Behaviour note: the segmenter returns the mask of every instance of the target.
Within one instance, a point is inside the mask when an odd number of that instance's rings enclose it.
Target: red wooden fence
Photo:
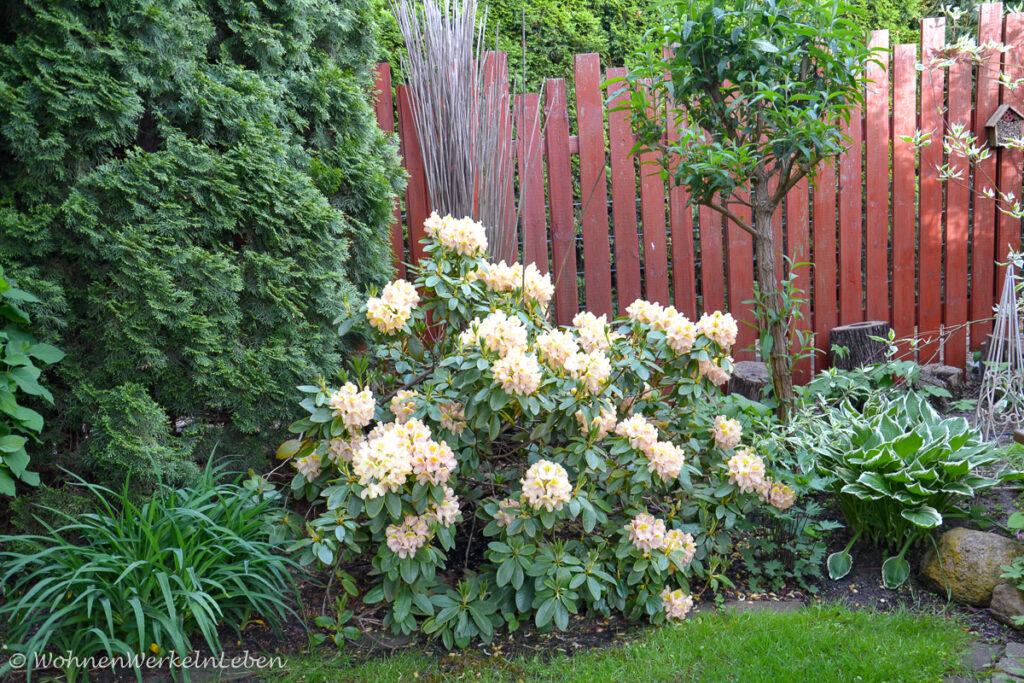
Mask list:
[[[829,328],[872,318],[889,320],[899,336],[920,335],[926,339],[917,352],[919,362],[943,361],[961,368],[991,330],[989,319],[1000,285],[997,263],[1020,244],[1021,223],[998,211],[994,200],[977,197],[962,183],[940,181],[937,168],[945,162],[941,138],[947,125],[962,122],[985,141],[985,123],[1001,102],[1020,106],[1021,97],[999,83],[1000,68],[1019,78],[1024,56],[1024,14],[1004,14],[1000,2],[980,6],[979,43],[1002,40],[1011,50],[976,67],[961,62],[945,69],[915,69],[915,61],[927,64],[946,39],[943,19],[922,20],[920,45],[889,45],[888,32],[876,31],[868,38],[880,61],[871,65],[863,110],[855,113],[846,131],[853,143],[839,158],[820,164],[813,183],[804,182],[790,191],[774,223],[781,250],[796,264],[796,281],[808,300],[797,326],[816,335],[815,346],[825,350]],[[753,251],[750,236],[712,211],[687,205],[687,187],[667,187],[656,170],[654,154],[631,155],[633,139],[627,112],[611,111],[623,96],[602,82],[624,75],[622,67],[602,70],[596,53],[575,58],[576,123],[569,122],[566,85],[563,79],[547,80],[543,94],[524,94],[515,98],[516,150],[521,230],[520,257],[553,274],[555,319],[565,325],[581,307],[602,315],[620,313],[637,297],[674,305],[692,318],[703,310],[728,309],[744,323],[752,323]],[[392,239],[398,273],[421,257],[422,224],[430,209],[406,86],[392,87],[389,65],[377,69],[377,119],[383,130],[397,131],[409,180],[402,207],[396,207]],[[990,186],[1021,196],[1022,152],[1001,150],[979,166],[975,188]],[[742,324],[736,359],[753,358],[754,328]],[[933,143],[919,151],[903,139],[918,129],[932,134]],[[797,381],[810,378],[812,358],[797,363]],[[812,366],[824,367],[828,354],[818,352]],[[578,156],[578,177],[573,175],[572,156]]]

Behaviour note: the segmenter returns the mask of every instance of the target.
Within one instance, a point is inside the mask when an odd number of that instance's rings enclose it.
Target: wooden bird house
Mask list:
[[[1020,140],[1022,136],[1022,128],[1024,128],[1024,116],[1019,111],[1009,104],[1001,104],[986,123],[986,127],[990,147],[1007,147],[1010,140]]]

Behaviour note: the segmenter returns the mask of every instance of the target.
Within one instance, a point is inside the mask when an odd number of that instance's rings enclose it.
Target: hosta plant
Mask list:
[[[571,616],[584,612],[658,620],[684,618],[698,589],[721,585],[732,531],[761,499],[781,505],[792,504],[792,490],[768,476],[764,460],[742,445],[741,425],[714,410],[729,373],[737,323],[718,311],[691,321],[673,308],[638,300],[628,307],[628,317],[612,321],[582,311],[567,328],[552,326],[548,310],[553,284],[536,266],[486,262],[484,228],[471,220],[431,217],[426,224],[426,258],[414,271],[414,282],[393,281],[343,328],[365,331],[374,342],[335,387],[322,382],[302,388],[307,416],[292,426],[298,436],[278,451],[294,465],[293,495],[314,503],[294,546],[302,561],[330,564],[362,560],[373,564],[364,601],[387,603],[384,625],[404,634],[420,629],[452,646],[490,638],[497,627],[533,622],[538,629],[565,628]]]
[[[829,419],[834,438],[821,454],[818,465],[822,473],[835,476],[831,489],[837,494],[840,508],[853,537],[845,549],[830,556],[826,564],[833,579],[844,577],[853,566],[849,550],[861,535],[895,552],[883,563],[882,574],[885,585],[892,588],[900,585],[909,577],[910,566],[905,557],[908,549],[930,537],[931,531],[942,524],[945,515],[962,513],[958,506],[999,481],[979,474],[978,469],[998,461],[993,445],[983,441],[964,418],[945,419],[932,408],[925,397],[909,391],[895,399],[879,398],[867,400],[861,412],[847,405],[832,410]],[[1003,479],[1017,474],[1003,474]]]

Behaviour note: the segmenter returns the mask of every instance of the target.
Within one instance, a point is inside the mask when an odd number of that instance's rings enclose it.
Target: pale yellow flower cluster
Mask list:
[[[429,428],[418,419],[410,418],[404,424],[396,422],[379,425],[355,448],[352,458],[353,470],[364,489],[360,496],[369,499],[379,497],[389,491],[397,491],[407,480],[410,475],[414,475],[419,483],[441,485],[446,483],[458,465],[453,452],[446,443],[433,440]]]
[[[343,422],[353,433],[369,424],[373,418],[375,406],[374,397],[369,389],[360,390],[353,383],[349,382],[344,385],[329,397],[329,405],[334,412],[335,417],[341,417]]]
[[[765,478],[765,468],[762,459],[747,449],[740,449],[727,462],[729,473],[729,481],[739,487],[742,492],[747,493],[759,490]]]
[[[605,315],[598,317],[588,311],[583,311],[574,316],[572,323],[579,336],[579,343],[583,350],[588,353],[597,350],[602,350],[610,348],[611,341],[607,321]]]
[[[547,308],[554,294],[554,286],[549,274],[545,274],[540,271],[535,264],[531,263],[526,268],[524,276],[524,295],[527,300],[535,302],[543,309]]]
[[[527,354],[515,349],[493,363],[491,372],[494,379],[506,393],[515,395],[526,396],[535,393],[538,389],[542,380],[541,368],[534,354]]]
[[[722,450],[728,450],[737,446],[741,440],[742,434],[742,427],[738,420],[719,415],[715,418],[714,425],[711,431],[714,439],[715,445]]]
[[[545,460],[540,460],[529,467],[521,481],[523,495],[529,505],[536,509],[544,508],[548,511],[560,510],[564,504],[570,500],[572,493],[572,488],[568,480],[567,472],[561,465]]]
[[[400,525],[390,524],[385,531],[387,547],[402,559],[414,556],[417,551],[430,539],[430,531],[427,521],[421,516],[407,515]]]
[[[658,433],[656,427],[648,422],[642,414],[636,413],[621,421],[615,428],[615,434],[628,439],[631,447],[646,453],[652,449],[657,441]]]
[[[615,413],[612,409],[602,406],[600,410],[600,414],[593,419],[591,425],[587,425],[585,416],[582,410],[577,410],[575,415],[582,428],[583,433],[588,436],[593,435],[596,440],[604,439],[616,426],[617,418]]]
[[[758,494],[761,501],[769,504],[781,511],[785,511],[795,503],[796,495],[792,488],[785,484],[766,477],[758,487]]]
[[[441,505],[432,505],[425,514],[425,517],[436,521],[443,526],[449,526],[455,523],[458,519],[461,513],[459,504],[459,500],[453,489],[445,484],[444,489],[445,494]]]
[[[710,314],[704,313],[697,324],[698,332],[713,340],[722,348],[723,352],[727,354],[736,342],[738,331],[737,321],[728,313],[724,314],[717,310]]]
[[[638,299],[627,308],[627,314],[632,320],[649,325],[655,329],[665,333],[667,345],[678,354],[688,353],[691,349],[698,332],[697,326],[672,306],[664,307],[658,304]]]
[[[295,459],[293,463],[298,472],[302,474],[308,482],[312,482],[321,473],[321,457],[315,454],[311,454],[301,458]]]
[[[684,566],[689,564],[694,558],[696,551],[696,547],[693,535],[674,528],[666,533],[662,549],[667,555],[676,552],[681,552]]]
[[[329,459],[335,464],[340,461],[351,462],[355,452],[355,450],[364,439],[360,436],[349,439],[337,438],[330,441],[330,450],[328,454]]]
[[[728,382],[731,372],[720,366],[717,362],[710,360],[698,360],[698,367],[699,376],[705,376],[716,386],[721,386]],[[727,356],[725,359],[731,368],[733,361],[732,356]]]
[[[580,353],[580,348],[574,335],[567,330],[552,329],[536,337],[536,345],[540,356],[553,370],[559,370],[566,367],[575,356]]]
[[[401,424],[405,423],[408,419],[416,410],[416,400],[419,396],[416,391],[408,390],[399,390],[392,398],[389,405],[391,410],[395,417],[395,421]]]
[[[498,353],[503,356],[514,350],[525,351],[527,344],[527,330],[522,321],[515,315],[509,316],[503,311],[499,310],[491,313],[482,320],[475,318],[461,335],[460,340],[463,345],[479,345],[482,349]]]
[[[414,287],[407,281],[400,279],[392,282],[385,286],[381,296],[372,298],[367,301],[367,320],[375,328],[384,334],[390,334],[403,327],[412,314],[412,310],[419,302],[419,297]]]
[[[683,450],[670,442],[658,441],[650,451],[645,453],[649,459],[648,469],[658,475],[665,482],[678,477],[685,461]]]
[[[666,614],[666,618],[670,620],[683,620],[692,609],[694,604],[692,596],[683,592],[681,589],[671,590],[666,585],[660,594]]]
[[[566,367],[572,377],[581,383],[588,393],[594,394],[598,393],[610,376],[612,368],[611,363],[606,353],[601,350],[595,350],[588,353],[578,353],[568,360]]]
[[[639,513],[624,528],[628,533],[628,538],[635,547],[642,552],[645,557],[655,550],[661,550],[665,542],[666,528],[664,522],[647,513]]]
[[[461,434],[466,426],[464,409],[461,402],[455,403],[445,403],[438,406],[440,414],[440,423],[443,428],[455,434]]]
[[[495,520],[499,527],[506,527],[520,514],[520,503],[512,498],[506,498],[498,503],[498,511],[495,515]]]
[[[427,236],[435,237],[440,243],[445,248],[465,256],[478,256],[484,254],[487,249],[486,231],[483,225],[468,218],[456,219],[447,214],[443,219],[435,212],[424,222],[424,229]]]

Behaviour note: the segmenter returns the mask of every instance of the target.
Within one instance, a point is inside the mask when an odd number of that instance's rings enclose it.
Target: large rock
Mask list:
[[[993,591],[990,607],[990,612],[996,620],[1019,630],[1024,630],[1024,625],[1019,625],[1014,622],[1014,617],[1024,617],[1024,594],[1014,585],[1002,583],[996,586]]]
[[[922,559],[921,578],[944,595],[949,588],[952,599],[962,603],[980,606],[989,605],[995,587],[1004,582],[1001,578],[1002,566],[1011,564],[1015,558],[1024,555],[1024,546],[1012,539],[991,533],[962,528],[954,528],[942,534],[937,544],[941,558],[941,566],[933,548],[929,550]]]

